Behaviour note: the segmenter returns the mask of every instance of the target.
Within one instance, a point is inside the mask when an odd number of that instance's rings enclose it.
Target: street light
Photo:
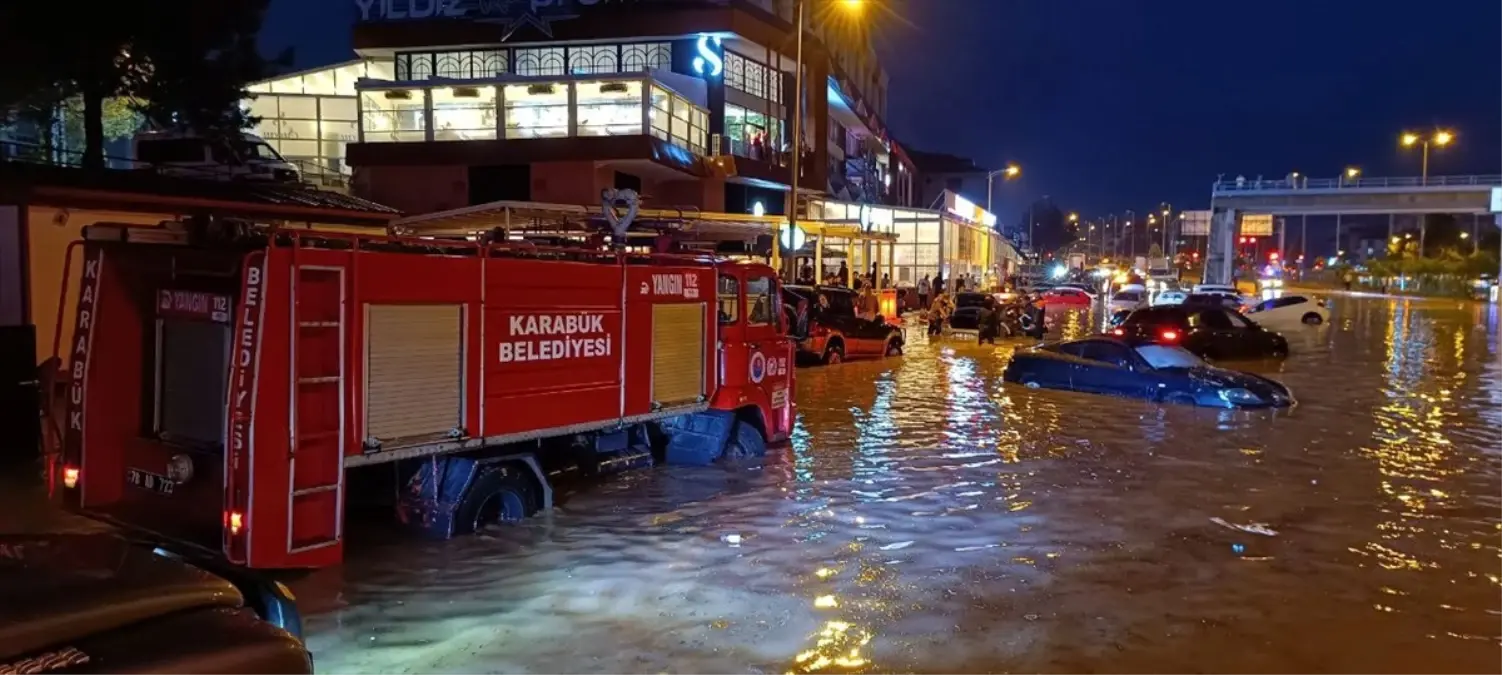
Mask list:
[[[797,228],[797,194],[799,189],[801,168],[803,95],[803,63],[804,6],[807,0],[795,0],[795,28],[796,34],[794,96],[792,135],[792,153],[790,187],[786,210],[789,228]],[[772,253],[773,267],[781,274],[779,250],[776,243],[779,238],[774,230]],[[848,11],[859,11],[864,4],[864,0],[842,0],[840,5]],[[818,246],[824,246],[822,240]]]
[[[992,171],[988,173],[986,177],[987,185],[987,197],[986,208],[987,212],[994,213],[992,206],[992,183],[995,177],[999,175],[1004,176],[1004,180],[1010,180],[1019,176],[1021,171],[1020,167],[1015,164],[1008,164],[1005,168]]]
[[[1347,167],[1345,170],[1345,174],[1346,178],[1351,179],[1355,179],[1360,175],[1361,171],[1358,167]]]
[[[1430,137],[1424,137],[1412,132],[1404,132],[1400,138],[1401,144],[1405,147],[1410,147],[1422,144],[1421,179],[1421,185],[1427,185],[1428,157],[1431,144],[1437,147],[1443,147],[1452,143],[1455,139],[1454,133],[1446,130],[1438,130]]]

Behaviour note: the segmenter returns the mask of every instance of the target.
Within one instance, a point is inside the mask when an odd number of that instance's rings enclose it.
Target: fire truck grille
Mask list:
[[[689,304],[659,304],[653,306],[652,359],[652,397],[654,402],[663,406],[696,402],[703,396],[705,339],[704,328],[704,305],[699,303]]]

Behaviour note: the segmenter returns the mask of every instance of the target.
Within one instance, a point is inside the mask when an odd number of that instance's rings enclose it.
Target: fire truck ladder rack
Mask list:
[[[289,446],[289,478],[292,487],[288,499],[288,553],[295,553],[337,544],[342,537],[345,470],[343,466],[304,465],[318,457],[344,457],[345,405],[345,355],[346,343],[344,273],[342,268],[300,264],[297,259],[298,246],[294,244],[289,293],[291,298]],[[319,510],[335,514],[333,522],[306,533],[298,531],[296,513]],[[337,444],[337,454],[309,452],[305,461],[300,452],[305,445]],[[318,509],[319,503],[332,499],[338,506],[333,509]],[[318,354],[338,353],[336,360],[319,359]],[[331,401],[337,401],[337,414],[328,414]]]
[[[588,232],[588,224],[603,223],[607,220],[603,207],[595,207],[504,200],[446,211],[407,217],[392,221],[389,228],[393,236],[450,237],[471,237],[497,229],[507,232],[532,230]],[[776,227],[786,227],[786,219],[780,216],[703,212],[696,209],[638,209],[633,221],[638,225],[652,225],[691,233],[748,238],[771,234]]]

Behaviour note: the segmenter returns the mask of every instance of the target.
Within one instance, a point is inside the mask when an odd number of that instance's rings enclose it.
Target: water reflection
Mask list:
[[[799,371],[799,425],[785,460],[743,471],[666,468],[628,476],[569,495],[552,517],[462,540],[356,548],[340,580],[310,579],[307,593],[340,594],[340,608],[310,618],[309,630],[320,668],[332,671],[766,672],[1171,671],[1494,671],[1502,606],[1498,574],[1502,384],[1495,321],[1483,329],[1473,306],[1405,300],[1341,298],[1329,325],[1289,335],[1295,354],[1286,362],[1251,367],[1290,385],[1302,404],[1289,414],[1205,410],[1011,387],[999,377],[1015,346],[913,336],[904,358]],[[1055,313],[1057,330],[1075,336],[1098,324],[1099,314]]]

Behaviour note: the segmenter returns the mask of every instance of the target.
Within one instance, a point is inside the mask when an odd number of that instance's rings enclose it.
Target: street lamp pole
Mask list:
[[[797,227],[798,192],[800,183],[802,138],[803,94],[803,65],[804,0],[794,0],[796,42],[795,56],[794,99],[792,127],[792,149],[790,186],[786,209],[789,229]],[[775,254],[781,244],[780,237],[774,234],[772,245],[774,253],[774,266],[780,277],[783,273],[780,264],[780,260]],[[822,237],[814,244],[822,248],[824,244]],[[823,270],[817,270],[816,275],[823,275]]]
[[[1443,147],[1451,143],[1454,139],[1454,133],[1444,130],[1439,130],[1427,137],[1422,137],[1417,134],[1409,132],[1404,133],[1400,139],[1403,146],[1412,146],[1421,143],[1421,185],[1427,185],[1428,162],[1431,142],[1437,147]]]

